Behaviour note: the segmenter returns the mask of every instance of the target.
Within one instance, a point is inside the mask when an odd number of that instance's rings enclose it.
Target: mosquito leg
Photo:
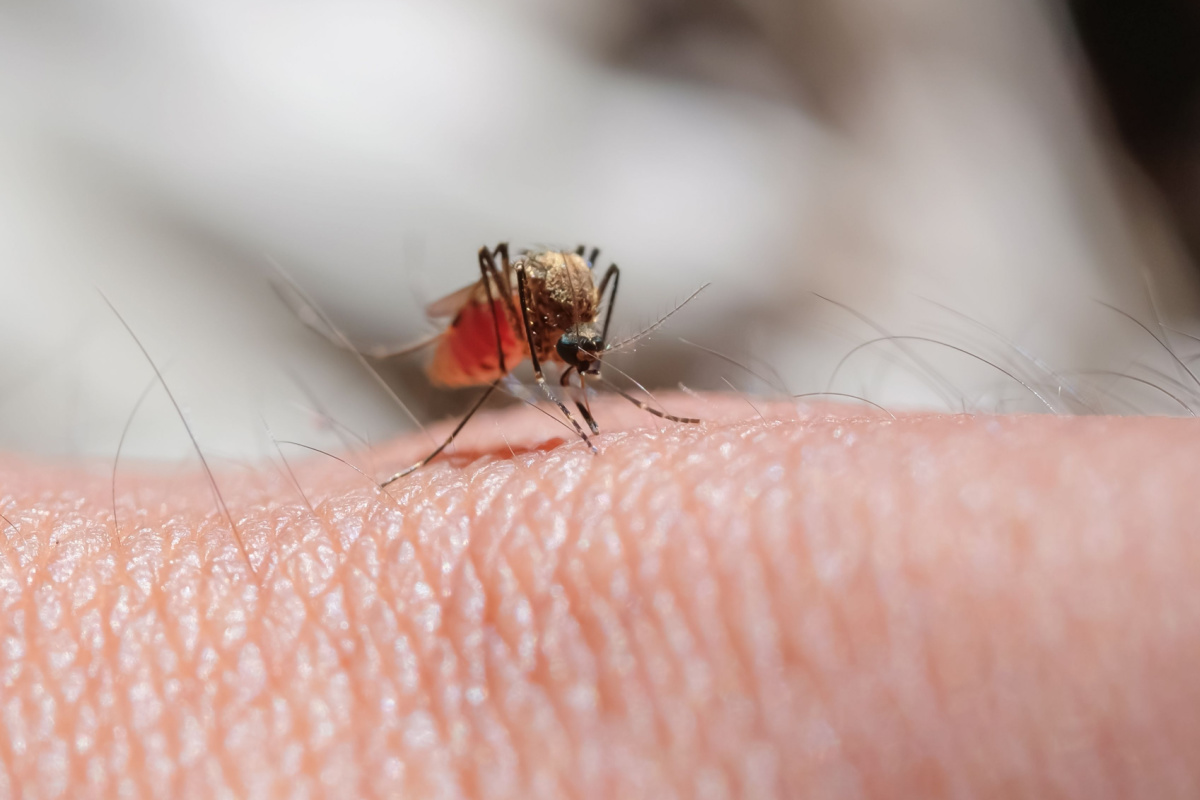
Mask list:
[[[496,340],[499,375],[469,410],[444,442],[423,459],[396,474],[380,485],[384,487],[426,465],[448,447],[471,418],[479,409],[496,388],[500,381],[508,372],[501,336],[500,315],[496,309],[493,287],[498,291],[502,286],[496,278],[497,271],[491,251],[484,247],[479,252],[479,260],[481,276],[489,301],[488,305],[493,317]]]
[[[606,308],[605,319],[601,334],[603,343],[607,343],[607,336],[612,315],[615,305],[615,299],[619,283],[619,279],[620,271],[616,264],[612,264],[605,273],[601,280],[598,290],[598,296],[602,299],[610,280],[612,284],[612,291]]]
[[[609,298],[602,330],[602,340],[607,342],[607,336],[612,315],[615,305],[615,300],[619,283],[620,271],[616,264],[611,264],[602,279],[598,288],[598,294],[602,297],[611,280],[612,288]],[[701,419],[675,416],[655,409],[639,399],[629,394],[605,379],[600,378],[609,386],[627,400],[650,414],[675,422],[694,424],[701,423]]]
[[[591,253],[586,256],[589,267],[594,267],[601,251],[598,247],[594,247],[591,251]],[[584,257],[586,252],[586,245],[581,244],[575,249],[575,254],[581,257]]]
[[[498,359],[498,366],[501,377],[508,373],[501,335],[500,316],[497,312],[493,290],[493,282],[496,290],[502,289],[500,283],[496,278],[497,270],[492,254],[486,246],[479,250],[479,261],[482,278],[488,298],[488,305],[493,317]]]
[[[582,397],[582,403],[577,401],[579,409],[589,424],[593,433],[597,435],[599,434],[598,426],[591,415],[590,408],[590,404],[586,382],[586,373],[579,372]]]
[[[599,429],[587,406],[578,400],[575,403],[580,413],[588,425],[593,434],[599,434]],[[560,379],[560,385],[564,387],[568,387],[570,375],[576,370],[573,366],[569,366],[564,369]],[[586,399],[586,388],[582,374],[580,378],[581,387],[585,393],[584,396]]]
[[[676,416],[657,410],[641,400],[629,394],[617,386],[608,381],[604,382],[621,396],[644,411],[661,418],[671,421],[690,424],[697,424],[703,421],[697,418],[689,418]]]
[[[512,325],[519,325],[522,317],[518,312],[513,300],[514,290],[508,243],[502,241],[494,249],[489,260],[494,275],[498,275],[502,278],[497,285],[502,287],[505,303],[512,317]],[[495,262],[496,256],[501,259],[501,268],[497,270]]]
[[[502,379],[501,377],[492,382],[485,391],[466,413],[455,428],[441,445],[424,458],[394,475],[379,485],[383,488],[427,465],[450,445],[468,422],[480,408],[497,387]]]
[[[533,313],[529,303],[524,262],[518,262],[515,266],[515,271],[517,276],[519,299],[524,318],[525,330],[533,369],[536,381],[546,396],[556,404],[564,416],[573,426],[578,434],[593,452],[598,452],[575,418],[561,401],[552,392],[546,382],[538,357],[538,352],[531,320]]]

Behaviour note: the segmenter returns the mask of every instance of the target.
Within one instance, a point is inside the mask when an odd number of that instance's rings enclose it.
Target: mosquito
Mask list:
[[[447,327],[431,337],[395,349],[373,348],[362,352],[374,358],[387,359],[437,345],[426,372],[432,383],[447,387],[487,386],[444,441],[424,458],[381,483],[384,487],[427,465],[448,447],[511,371],[529,358],[537,384],[593,452],[597,452],[588,434],[599,435],[599,427],[590,411],[587,396],[588,381],[607,381],[601,376],[602,354],[625,348],[662,324],[670,313],[639,333],[613,345],[607,339],[621,273],[616,264],[610,265],[597,282],[594,269],[601,251],[580,246],[574,252],[549,250],[525,252],[513,260],[506,242],[491,249],[483,246],[478,253],[480,279],[428,305],[425,312],[432,319],[450,319]],[[574,376],[582,393],[573,402],[588,431],[548,386],[543,366],[550,363],[562,364],[559,385],[569,387]],[[702,420],[668,414],[613,386],[620,395],[648,413],[670,421],[693,424]],[[330,327],[318,324],[311,313],[301,313],[301,318],[317,329]],[[699,290],[676,309],[691,300]],[[338,337],[348,347],[344,336]]]
[[[573,252],[548,250],[526,252],[511,260],[507,242],[493,248],[483,247],[478,252],[480,279],[430,304],[425,310],[430,319],[451,319],[447,327],[431,339],[393,351],[371,353],[379,357],[395,356],[437,342],[427,373],[433,383],[448,387],[488,386],[444,441],[424,458],[385,481],[383,487],[423,467],[444,451],[511,371],[529,358],[536,382],[593,452],[597,450],[573,413],[548,387],[543,366],[551,362],[563,365],[558,384],[566,388],[576,376],[583,397],[574,403],[592,436],[599,434],[599,427],[591,413],[587,399],[587,380],[601,380],[602,355],[611,348],[606,345],[620,277],[618,265],[611,263],[597,284],[594,270],[601,251],[580,246]],[[667,414],[618,389],[622,396],[648,413],[674,422],[696,424],[702,420]]]

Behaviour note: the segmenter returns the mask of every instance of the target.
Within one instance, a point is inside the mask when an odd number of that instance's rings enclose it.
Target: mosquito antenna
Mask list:
[[[343,332],[336,326],[303,289],[299,286],[275,259],[268,257],[268,261],[286,283],[318,317],[322,322],[350,352],[371,377],[425,435],[433,441],[423,425],[380,374],[361,353],[355,348]]]
[[[780,377],[780,384],[777,385],[747,365],[738,361],[735,359],[716,350],[694,342],[684,338],[678,340],[687,345],[694,347],[726,362],[741,369],[773,389],[781,389],[786,395],[787,389]]]
[[[1052,413],[1057,414],[1058,410],[1031,386],[1012,373],[996,364],[961,347],[929,337],[910,335],[891,335],[880,337],[860,344],[853,348],[842,360],[842,365],[854,354],[868,346],[885,341],[890,342],[895,340],[918,341],[938,345],[953,350],[987,365],[1006,376],[1024,388],[1044,405]]]
[[[952,400],[956,388],[931,365],[910,348],[905,347],[895,342],[897,348],[930,378],[936,383],[941,383],[940,387],[945,393],[940,392],[942,399],[949,406],[953,406]],[[876,331],[884,340],[893,336],[887,330],[870,318],[848,305],[814,292],[815,297],[840,308]],[[833,380],[845,359],[836,366],[826,388],[832,388]]]
[[[1156,335],[1150,328],[1135,317],[1119,308],[1106,302],[1097,300],[1097,302],[1129,320],[1138,326],[1150,336],[1163,348],[1176,364],[1180,366],[1191,379],[1200,388],[1200,380],[1180,357],[1174,352],[1170,346]]]
[[[750,399],[747,393],[739,389],[730,381],[725,376],[721,376],[721,380],[733,391],[741,396],[744,401],[751,407],[763,422],[767,422],[766,418]]]
[[[253,575],[255,570],[237,527],[216,482],[215,476],[183,411],[160,370],[132,328],[105,294],[101,290],[100,295],[130,335],[154,371],[158,381],[166,392],[182,423],[200,460],[221,511],[230,525],[236,543]]]
[[[158,384],[158,380],[155,378],[150,380],[141,393],[125,423],[119,440],[113,464],[111,487],[114,529],[117,543],[121,543],[121,535],[117,510],[116,493],[116,482],[119,463],[125,441],[130,430],[134,419],[152,389]]]
[[[605,352],[612,352],[621,350],[653,332],[663,324],[672,316],[698,296],[703,291],[711,285],[711,281],[702,285],[681,302],[651,325],[637,333],[605,348]]]
[[[803,399],[811,397],[839,397],[852,399],[869,405],[887,414],[894,421],[898,421],[898,418],[890,411],[881,405],[865,398],[857,395],[847,393],[822,391],[823,392],[810,392],[792,395],[792,399]]]
[[[1152,388],[1163,394],[1171,399],[1183,408],[1190,416],[1195,417],[1197,416],[1193,409],[1185,402],[1180,398],[1165,388],[1149,380],[1145,379],[1129,374],[1116,371],[1106,370],[1090,370],[1080,374],[1105,375],[1121,378],[1139,383]]]

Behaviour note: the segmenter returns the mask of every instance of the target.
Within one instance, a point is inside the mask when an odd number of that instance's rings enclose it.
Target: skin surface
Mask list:
[[[524,408],[474,419],[454,455],[381,492],[349,467],[293,447],[286,451],[304,495],[279,466],[218,473],[240,546],[201,475],[123,465],[116,486],[120,536],[113,529],[111,472],[6,461],[0,464],[6,529],[0,587],[0,796],[13,797],[839,797],[1196,797],[1200,786],[1200,651],[1199,424],[1192,420],[908,415],[895,420],[869,407],[759,404],[757,414],[740,399],[671,397],[668,410],[705,417],[703,426],[660,424],[623,402],[596,403],[598,457],[538,413]],[[374,453],[377,476],[416,460],[429,445],[422,436]]]

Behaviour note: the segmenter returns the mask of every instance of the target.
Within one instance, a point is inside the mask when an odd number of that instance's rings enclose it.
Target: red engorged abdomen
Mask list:
[[[495,321],[487,303],[473,302],[464,306],[439,341],[427,372],[432,382],[445,386],[469,386],[489,383],[501,376],[496,341]],[[500,321],[500,338],[504,351],[507,370],[511,371],[529,355],[524,338],[519,336],[509,318],[505,303],[500,299],[491,304]]]

